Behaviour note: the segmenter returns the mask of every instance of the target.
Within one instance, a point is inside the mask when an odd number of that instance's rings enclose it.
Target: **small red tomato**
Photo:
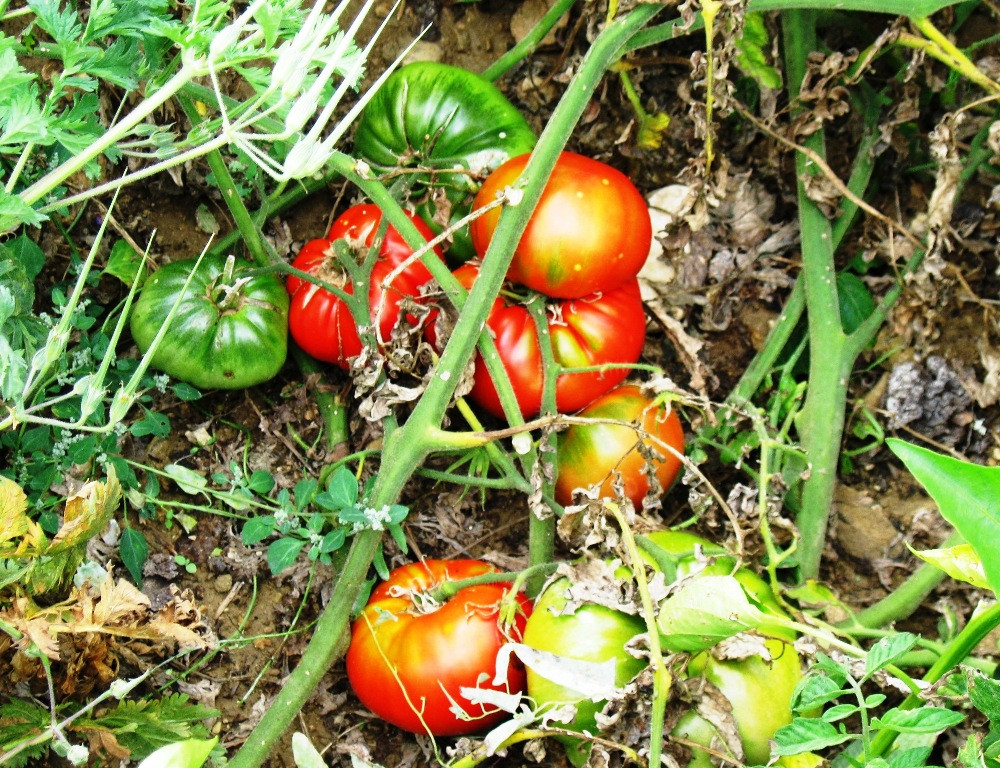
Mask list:
[[[579,371],[560,374],[556,384],[556,405],[558,410],[565,413],[576,411],[622,381],[629,372],[627,365],[637,362],[641,354],[645,336],[645,317],[637,280],[633,279],[618,288],[578,299],[548,302],[548,323],[554,361],[565,369],[586,368],[603,365],[620,365],[603,371]],[[525,305],[497,298],[487,320],[501,362],[510,381],[523,417],[529,418],[539,413],[543,391],[543,368],[536,326]],[[495,387],[480,353],[476,358],[473,389],[468,397],[495,416],[503,417],[503,410]],[[479,272],[479,263],[469,262],[452,273],[465,288],[470,288]]]
[[[459,691],[464,687],[520,693],[525,685],[525,669],[514,658],[508,667],[506,681],[494,683],[497,653],[509,641],[520,642],[532,603],[522,593],[515,596],[519,609],[511,627],[500,627],[499,605],[510,590],[510,583],[485,584],[461,589],[453,597],[438,605],[429,605],[418,597],[441,584],[496,571],[490,564],[475,560],[428,560],[397,568],[374,590],[361,616],[352,624],[352,637],[346,658],[348,680],[359,699],[376,715],[405,730],[439,736],[466,734],[487,729],[508,717],[507,712],[485,705],[472,705]],[[452,711],[453,702],[459,703],[472,719],[464,718]]]
[[[329,240],[345,239],[352,244],[366,249],[371,247],[377,234],[382,217],[382,212],[375,204],[367,203],[353,206],[340,215],[333,223],[327,236]],[[379,250],[379,258],[397,267],[411,257],[414,252],[394,227],[388,226]],[[431,274],[420,260],[415,260],[407,268],[417,282],[421,284],[431,280]],[[430,227],[414,213],[407,212],[407,215],[424,238],[429,241],[435,236]],[[434,251],[440,259],[444,257],[440,246],[435,246]]]
[[[561,505],[571,504],[573,490],[598,485],[602,496],[613,497],[612,483],[616,474],[621,474],[626,496],[638,507],[649,490],[649,479],[645,473],[646,461],[637,448],[640,440],[664,458],[653,463],[659,484],[665,491],[672,484],[681,466],[680,460],[665,445],[680,453],[684,450],[683,428],[675,411],[667,406],[656,406],[636,385],[623,385],[608,392],[592,402],[578,416],[587,418],[612,420],[637,425],[647,436],[640,436],[635,428],[617,424],[573,424],[558,436],[556,498]]]
[[[641,194],[625,175],[605,163],[565,151],[558,160],[517,247],[508,271],[508,278],[547,295],[560,298],[578,298],[600,291],[612,290],[635,278],[649,254],[652,228],[647,206]],[[474,207],[480,208],[495,200],[498,193],[517,182],[530,156],[522,155],[505,162],[486,179],[475,200]],[[499,220],[501,209],[496,207],[474,220],[469,228],[477,254],[484,255]]]
[[[360,354],[362,347],[357,325],[351,311],[341,298],[319,286],[296,276],[289,276],[285,286],[291,297],[289,312],[289,331],[296,342],[303,350],[315,358],[347,368],[349,359]],[[379,260],[375,263],[371,273],[368,294],[370,317],[380,342],[389,338],[401,315],[400,302],[404,296],[418,296],[421,284],[407,271],[400,272],[387,287],[382,287],[395,267],[388,262]],[[312,240],[306,244],[292,263],[293,267],[341,288],[349,295],[354,295],[354,286],[347,278],[339,264],[330,240]]]

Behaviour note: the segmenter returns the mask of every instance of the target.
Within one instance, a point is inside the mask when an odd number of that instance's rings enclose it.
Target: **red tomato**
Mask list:
[[[649,489],[649,481],[645,473],[646,461],[637,448],[641,436],[634,428],[613,424],[573,424],[558,437],[556,499],[561,505],[571,504],[573,490],[598,485],[602,496],[613,497],[612,483],[616,474],[621,475],[626,495],[638,508]],[[643,442],[665,458],[653,463],[660,486],[665,490],[672,484],[681,466],[680,460],[656,441],[662,442],[680,453],[684,450],[683,430],[676,412],[663,406],[658,407],[634,385],[622,385],[599,397],[578,414],[582,417],[613,420],[636,424],[651,437],[644,437]]]
[[[649,253],[652,235],[652,227],[645,199],[625,175],[604,163],[573,153],[563,152],[557,162],[515,252],[507,277],[551,297],[578,298],[599,291],[610,290],[627,283],[638,274]],[[504,163],[486,179],[475,200],[475,209],[494,201],[503,188],[515,185],[531,155],[521,155]],[[477,253],[484,255],[500,216],[501,208],[494,208],[473,221],[470,230]]]
[[[317,359],[336,364],[345,369],[349,367],[348,360],[361,353],[362,345],[353,316],[342,299],[319,286],[292,275],[285,283],[291,298],[289,312],[289,331],[296,342],[303,350]],[[418,296],[421,284],[408,269],[398,274],[386,289],[383,285],[394,268],[388,261],[378,260],[372,269],[368,293],[370,315],[380,340],[387,340],[400,317],[400,302],[403,296]],[[343,289],[348,294],[354,295],[354,286],[346,277],[337,260],[330,240],[313,240],[306,243],[291,265],[297,269],[307,272]]]
[[[525,688],[525,670],[512,658],[505,683],[494,685],[496,653],[508,641],[520,642],[532,603],[521,593],[516,596],[519,608],[514,624],[505,629],[498,624],[498,606],[512,585],[503,583],[467,587],[439,606],[427,606],[412,597],[445,582],[497,571],[492,566],[477,560],[429,560],[397,568],[374,590],[366,608],[352,626],[352,637],[346,658],[348,680],[359,699],[376,715],[405,730],[442,736],[465,734],[487,729],[506,718],[508,713],[485,705],[473,705],[460,694],[460,687],[480,688],[519,693]],[[473,719],[462,719],[451,711],[452,702],[458,702]]]
[[[608,364],[634,364],[641,356],[645,335],[645,318],[637,281],[633,279],[617,289],[578,299],[550,303],[548,324],[555,362],[565,368],[580,368]],[[525,305],[497,299],[487,320],[487,325],[493,335],[497,350],[511,383],[523,416],[527,419],[540,411],[543,386],[543,370],[535,325]],[[605,370],[560,374],[556,386],[556,404],[559,412],[571,412],[579,409],[623,380],[629,371],[624,367]],[[495,387],[479,354],[475,362],[474,385],[469,398],[491,413],[502,418],[503,412]],[[471,286],[479,272],[479,264],[470,262],[452,273],[467,288]]]
[[[340,215],[333,223],[327,236],[329,240],[345,239],[354,246],[365,249],[371,247],[377,234],[382,217],[382,211],[374,204],[367,203],[353,206]],[[404,262],[412,255],[413,251],[394,227],[388,226],[379,251],[379,257],[395,267]],[[420,261],[416,260],[407,269],[420,284],[431,280],[431,274]],[[405,212],[424,238],[429,241],[436,235],[422,219],[412,212]],[[434,251],[439,258],[443,258],[443,252],[440,246],[435,246]]]

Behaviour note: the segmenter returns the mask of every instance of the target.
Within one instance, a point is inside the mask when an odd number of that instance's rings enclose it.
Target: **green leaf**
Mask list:
[[[875,310],[875,302],[866,284],[857,276],[848,272],[839,272],[836,276],[841,321],[844,332],[851,335]]]
[[[990,587],[985,575],[982,562],[979,556],[971,545],[966,543],[947,548],[924,550],[909,549],[913,554],[943,571],[952,578],[972,585],[978,588],[989,589]]]
[[[182,491],[193,495],[206,490],[208,486],[207,479],[195,471],[181,465],[175,464],[171,464],[163,467],[163,472],[175,482]]]
[[[981,559],[987,581],[994,594],[1000,594],[1000,549],[994,545],[1000,538],[1000,467],[986,467],[944,456],[891,437],[886,442],[937,503],[941,513],[973,547]]]
[[[296,510],[301,512],[313,499],[318,488],[318,482],[310,477],[297,482],[293,490],[293,494]]]
[[[210,739],[190,739],[169,744],[156,750],[139,763],[138,768],[200,768],[205,763],[218,741],[217,737]]]
[[[855,704],[842,704],[830,707],[822,713],[822,719],[827,722],[832,723],[846,718],[860,711],[862,708]]]
[[[320,552],[326,554],[340,549],[346,541],[346,531],[342,528],[336,528],[325,535],[322,540],[320,547]]]
[[[969,734],[964,746],[960,748],[957,755],[959,763],[965,768],[987,768],[987,766],[980,739],[976,734]]]
[[[778,729],[774,736],[776,744],[774,753],[779,756],[796,754],[815,751],[846,742],[855,738],[853,734],[846,732],[843,725],[838,729],[833,725],[817,718],[795,718],[791,723]]]
[[[244,525],[241,534],[241,539],[243,543],[249,546],[258,543],[274,533],[276,525],[276,518],[272,515],[265,515],[248,519]]]
[[[965,716],[961,713],[940,707],[928,706],[923,706],[918,708],[904,710],[896,708],[888,710],[882,717],[873,719],[871,727],[892,730],[902,733],[933,734],[941,732],[964,721]]]
[[[916,644],[918,637],[911,633],[901,632],[881,639],[873,645],[866,655],[865,660],[865,675],[862,680],[868,679],[871,675],[896,661]]]
[[[1000,725],[1000,681],[990,678],[978,673],[974,673],[969,691],[970,700],[977,709],[989,718],[991,724]]]
[[[849,689],[842,688],[840,683],[826,675],[818,674],[809,674],[797,685],[793,698],[793,707],[795,712],[802,713],[811,712],[845,694],[850,693]]]
[[[142,419],[131,424],[128,431],[135,437],[153,436],[161,438],[165,438],[170,434],[171,426],[169,418],[165,415],[157,412],[144,409],[145,413]]]
[[[201,393],[198,389],[187,383],[178,381],[173,383],[170,390],[182,401],[192,401],[201,398]]]
[[[325,761],[306,735],[300,732],[295,732],[292,737],[292,754],[295,765],[299,768],[326,768]]]
[[[742,586],[734,577],[706,575],[686,582],[678,590],[660,603],[657,620],[664,647],[674,651],[696,652],[708,649],[724,639],[761,624],[766,617],[748,598]]]
[[[145,272],[144,260],[142,254],[136,252],[127,241],[120,239],[113,243],[105,268],[101,273],[115,277],[127,286],[131,286],[140,272]]]
[[[143,567],[148,557],[149,551],[148,545],[143,535],[133,527],[126,527],[122,533],[119,543],[119,554],[123,562],[136,584],[141,587],[143,574],[142,573]]]
[[[0,186],[0,233],[24,225],[37,226],[48,218],[37,212],[16,195],[9,193]]]
[[[823,11],[828,11],[835,7],[837,11],[857,11],[905,16],[913,18],[929,16],[944,8],[957,4],[960,0],[838,0],[833,7],[830,0],[749,0],[746,10],[756,12],[796,9],[813,9]]]
[[[272,574],[277,575],[295,562],[306,542],[302,539],[287,537],[276,540],[269,545],[267,552],[266,559]]]
[[[331,500],[338,510],[353,506],[358,498],[358,483],[353,473],[346,466],[341,466],[329,479],[327,485],[327,492]]]
[[[262,495],[269,493],[275,487],[275,482],[274,478],[269,472],[258,470],[253,472],[248,482],[248,488],[255,493]]]
[[[932,751],[931,747],[925,746],[919,746],[906,749],[898,749],[894,750],[889,754],[887,762],[890,768],[922,768],[927,765],[927,760]]]

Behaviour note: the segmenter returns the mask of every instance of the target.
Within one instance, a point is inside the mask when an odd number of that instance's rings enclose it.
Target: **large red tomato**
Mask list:
[[[290,276],[286,282],[286,288],[291,297],[289,313],[289,331],[301,348],[315,358],[347,368],[348,360],[361,352],[362,345],[352,314],[342,300],[328,291],[296,276]],[[393,227],[387,227],[369,282],[368,295],[370,314],[380,341],[388,339],[400,316],[399,302],[405,296],[417,296],[421,286],[431,279],[430,271],[418,260],[408,265],[386,286],[388,276],[414,253]],[[291,265],[313,275],[354,295],[354,287],[339,264],[331,243],[343,238],[361,256],[374,242],[382,216],[380,209],[372,203],[352,206],[334,222],[326,239],[318,239],[307,242]],[[407,214],[424,237],[430,239],[434,235],[427,225],[413,214]],[[443,254],[438,246],[435,250],[439,258]]]
[[[621,474],[625,494],[638,508],[649,489],[649,481],[645,471],[646,461],[637,448],[640,439],[664,458],[654,463],[656,476],[662,489],[668,489],[673,482],[681,466],[680,460],[658,443],[663,443],[680,453],[684,450],[683,428],[675,411],[664,406],[657,406],[635,385],[622,385],[599,397],[578,414],[582,417],[617,421],[636,424],[649,436],[641,438],[635,428],[617,424],[573,424],[558,437],[556,500],[563,505],[571,503],[573,490],[598,485],[602,496],[613,497],[612,485],[615,475]]]
[[[633,279],[616,289],[578,299],[549,302],[548,323],[555,362],[564,368],[584,368],[609,364],[624,366],[636,363],[641,355],[645,336],[645,317],[637,281]],[[536,327],[525,305],[497,298],[487,320],[501,361],[511,382],[522,415],[527,419],[540,411],[543,388],[543,369]],[[629,372],[628,367],[615,367],[602,371],[584,371],[560,374],[556,384],[556,407],[561,412],[571,412],[579,409],[623,380]],[[473,388],[469,396],[475,403],[496,416],[503,417],[503,412],[497,392],[480,354],[476,358]],[[452,274],[467,288],[471,286],[479,272],[479,264],[470,261]]]
[[[362,345],[357,326],[349,308],[342,299],[321,287],[295,276],[290,276],[285,285],[291,297],[289,311],[289,331],[296,342],[303,350],[315,358],[347,368],[349,359],[361,353]],[[379,260],[375,263],[370,276],[368,294],[370,315],[380,342],[388,339],[401,316],[400,301],[405,296],[417,297],[421,285],[407,270],[398,274],[389,285],[382,287],[395,267],[388,262]],[[306,244],[292,263],[293,267],[342,288],[349,295],[354,295],[354,286],[339,265],[330,240],[312,240]]]
[[[329,240],[345,239],[352,244],[366,249],[371,247],[377,234],[382,215],[381,210],[375,204],[367,203],[353,206],[340,215],[333,223],[327,236]],[[412,257],[413,251],[394,227],[389,225],[379,249],[379,258],[397,266]],[[406,268],[418,282],[425,283],[431,279],[430,272],[418,259]],[[407,211],[407,215],[424,238],[429,241],[434,237],[434,233],[426,223],[415,214]],[[435,246],[434,251],[440,259],[444,257],[440,246]]]
[[[505,682],[494,685],[497,651],[508,641],[520,642],[532,603],[522,594],[515,596],[520,608],[514,624],[504,629],[498,622],[499,603],[512,586],[506,582],[464,588],[441,605],[429,605],[419,600],[419,595],[443,583],[496,571],[492,566],[478,560],[429,560],[397,568],[374,591],[361,616],[352,624],[352,637],[346,658],[348,680],[359,699],[380,718],[408,731],[444,736],[471,733],[486,729],[507,717],[506,712],[484,705],[473,705],[459,693],[462,687],[490,689],[518,693],[525,687],[525,668],[512,658]],[[450,710],[455,701],[474,719],[463,719]]]
[[[625,175],[604,163],[565,151],[557,162],[514,254],[508,273],[510,279],[550,296],[562,298],[577,298],[599,291],[610,290],[627,283],[637,275],[649,253],[652,235],[651,221],[645,199]],[[517,182],[530,155],[521,155],[504,163],[486,179],[475,200],[474,208],[480,208],[495,200],[498,193]],[[477,253],[484,255],[498,222],[501,209],[496,207],[473,221],[470,231]]]

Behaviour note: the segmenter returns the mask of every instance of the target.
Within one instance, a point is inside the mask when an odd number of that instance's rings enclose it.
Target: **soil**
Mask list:
[[[702,227],[678,226],[661,232],[662,253],[651,281],[648,357],[689,393],[719,402],[736,382],[780,311],[798,267],[792,155],[736,115],[719,119],[713,189],[716,202]],[[874,347],[865,354],[851,383],[852,427],[862,423],[864,406],[891,432],[977,461],[995,463],[999,457],[995,333],[997,211],[987,183],[970,186],[955,216],[951,262],[929,283],[916,282],[907,292]],[[215,637],[246,640],[230,644],[177,687],[222,714],[214,726],[228,748],[240,746],[310,639],[310,625],[328,596],[335,574],[321,567],[312,578],[305,563],[272,577],[258,548],[241,544],[237,520],[221,515],[199,515],[191,530],[164,515],[139,524],[151,547],[143,588],[155,606],[166,601],[173,586],[195,602]],[[128,441],[129,456],[158,468],[177,461],[200,471],[221,471],[235,462],[271,472],[282,488],[319,473],[329,456],[317,442],[319,418],[307,384],[290,363],[275,381],[253,390],[211,394],[191,404],[165,398],[156,405],[172,419],[171,437]],[[934,507],[884,449],[858,450],[837,494],[822,578],[844,601],[861,608],[882,597],[917,566],[908,548],[936,547],[948,533]],[[639,149],[633,112],[613,77],[607,77],[569,144],[571,149],[603,159],[629,174],[644,193],[692,180],[692,159],[704,156],[695,111],[690,109],[692,60],[703,40],[696,35],[656,47],[632,59],[634,81],[648,109],[665,111],[673,120],[662,148]],[[511,568],[525,565],[526,505],[520,497],[465,495],[418,479],[408,491],[410,555],[386,547],[390,565],[410,558],[472,556]],[[420,30],[427,28],[414,54],[482,71],[546,9],[545,0],[482,0],[476,3],[417,0],[401,4],[378,47],[369,72],[376,75]],[[335,766],[351,765],[351,754],[387,766],[428,765],[435,759],[430,741],[398,731],[370,716],[349,691],[342,665],[336,663],[296,723]],[[140,244],[155,234],[152,256],[159,263],[200,252],[208,237],[198,207],[212,213],[224,236],[230,224],[224,205],[204,182],[205,168],[194,166],[178,178],[160,178],[128,189],[116,211],[116,227]],[[499,83],[540,131],[586,46],[599,4],[585,1],[540,49]],[[353,189],[330,187],[281,215],[267,231],[280,251],[291,254],[305,241],[322,234],[335,211],[355,198]],[[884,158],[881,210],[897,210],[904,221],[925,206],[934,178],[904,174],[906,147],[893,147]],[[969,604],[975,597],[953,585],[941,587],[906,627],[933,628],[939,607]],[[692,513],[682,486],[666,498],[662,523],[686,520]],[[725,497],[742,481],[735,468],[709,463],[704,469]],[[869,222],[844,253],[875,254],[885,240]],[[848,116],[834,122],[833,144],[848,154],[857,126]],[[520,747],[486,764],[518,767],[527,761]],[[568,764],[553,742],[539,762],[555,768]],[[267,763],[272,767],[292,765],[287,741]],[[726,530],[710,514],[699,525],[710,536]],[[325,371],[334,389],[348,385],[342,371]],[[862,449],[867,441],[849,432],[844,447]],[[885,281],[875,272],[867,278],[874,291],[883,290]],[[195,566],[192,574],[177,564],[177,554]],[[389,2],[376,6],[374,18],[390,11]],[[187,498],[166,483],[165,495]],[[924,131],[939,116],[921,117]]]

